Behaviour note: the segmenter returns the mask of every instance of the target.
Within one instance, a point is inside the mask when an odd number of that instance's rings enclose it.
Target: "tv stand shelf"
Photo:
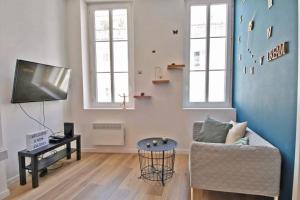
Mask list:
[[[51,165],[64,158],[67,157],[67,151],[68,150],[64,149],[62,150],[61,150],[55,153],[53,156],[51,155],[42,159],[38,161],[38,170],[40,170],[46,168]],[[32,170],[32,165],[30,164],[25,167],[28,170]],[[73,148],[71,149],[71,153],[73,153],[77,150]]]
[[[76,156],[77,160],[81,160],[81,139],[80,135],[76,135],[69,138],[65,138],[58,142],[53,144],[51,143],[47,145],[31,151],[26,150],[26,149],[18,152],[19,166],[20,182],[21,186],[26,184],[26,170],[30,170],[32,174],[32,187],[35,188],[39,186],[38,178],[39,176],[38,172],[41,170],[46,168],[58,161],[64,158],[71,159],[71,154],[76,152]],[[42,155],[65,145],[65,148],[59,150],[54,154],[44,158],[40,160],[38,158]],[[25,162],[26,157],[31,158],[31,163],[27,166]],[[71,149],[71,142],[76,141],[76,149]]]

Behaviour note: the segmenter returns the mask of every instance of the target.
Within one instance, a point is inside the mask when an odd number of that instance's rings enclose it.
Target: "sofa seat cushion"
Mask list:
[[[225,143],[228,132],[232,127],[233,125],[229,123],[223,123],[208,117],[205,121],[202,127],[198,136],[198,138],[196,138],[196,141],[200,142],[213,143]]]

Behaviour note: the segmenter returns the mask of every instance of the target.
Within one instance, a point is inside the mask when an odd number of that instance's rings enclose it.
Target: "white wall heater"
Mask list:
[[[109,145],[118,146],[125,145],[125,131],[124,124],[122,123],[93,123],[92,126],[92,133],[91,131],[92,139],[92,144],[95,145],[104,145],[102,146]]]

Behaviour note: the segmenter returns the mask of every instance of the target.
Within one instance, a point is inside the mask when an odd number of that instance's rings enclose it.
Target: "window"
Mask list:
[[[188,56],[187,61],[188,65],[188,69],[186,73],[185,90],[184,101],[185,107],[231,107],[231,85],[232,63],[232,25],[233,21],[232,16],[232,5],[231,0],[217,0],[215,1],[199,0],[197,1],[189,1],[188,4],[189,31],[188,42]]]
[[[133,52],[132,50],[133,46],[131,37],[132,31],[132,22],[130,4],[119,4],[121,3],[108,4],[104,3],[104,4],[89,5],[90,23],[89,21],[90,31],[90,44],[92,83],[92,94],[94,94],[94,106],[103,107],[121,107],[125,97],[126,107],[133,107],[132,90],[133,92]]]

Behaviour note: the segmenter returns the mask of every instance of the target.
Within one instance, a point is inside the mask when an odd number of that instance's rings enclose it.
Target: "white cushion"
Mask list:
[[[233,144],[237,141],[245,136],[247,126],[247,122],[237,123],[232,121],[230,122],[233,126],[229,131],[227,135],[225,144]]]

